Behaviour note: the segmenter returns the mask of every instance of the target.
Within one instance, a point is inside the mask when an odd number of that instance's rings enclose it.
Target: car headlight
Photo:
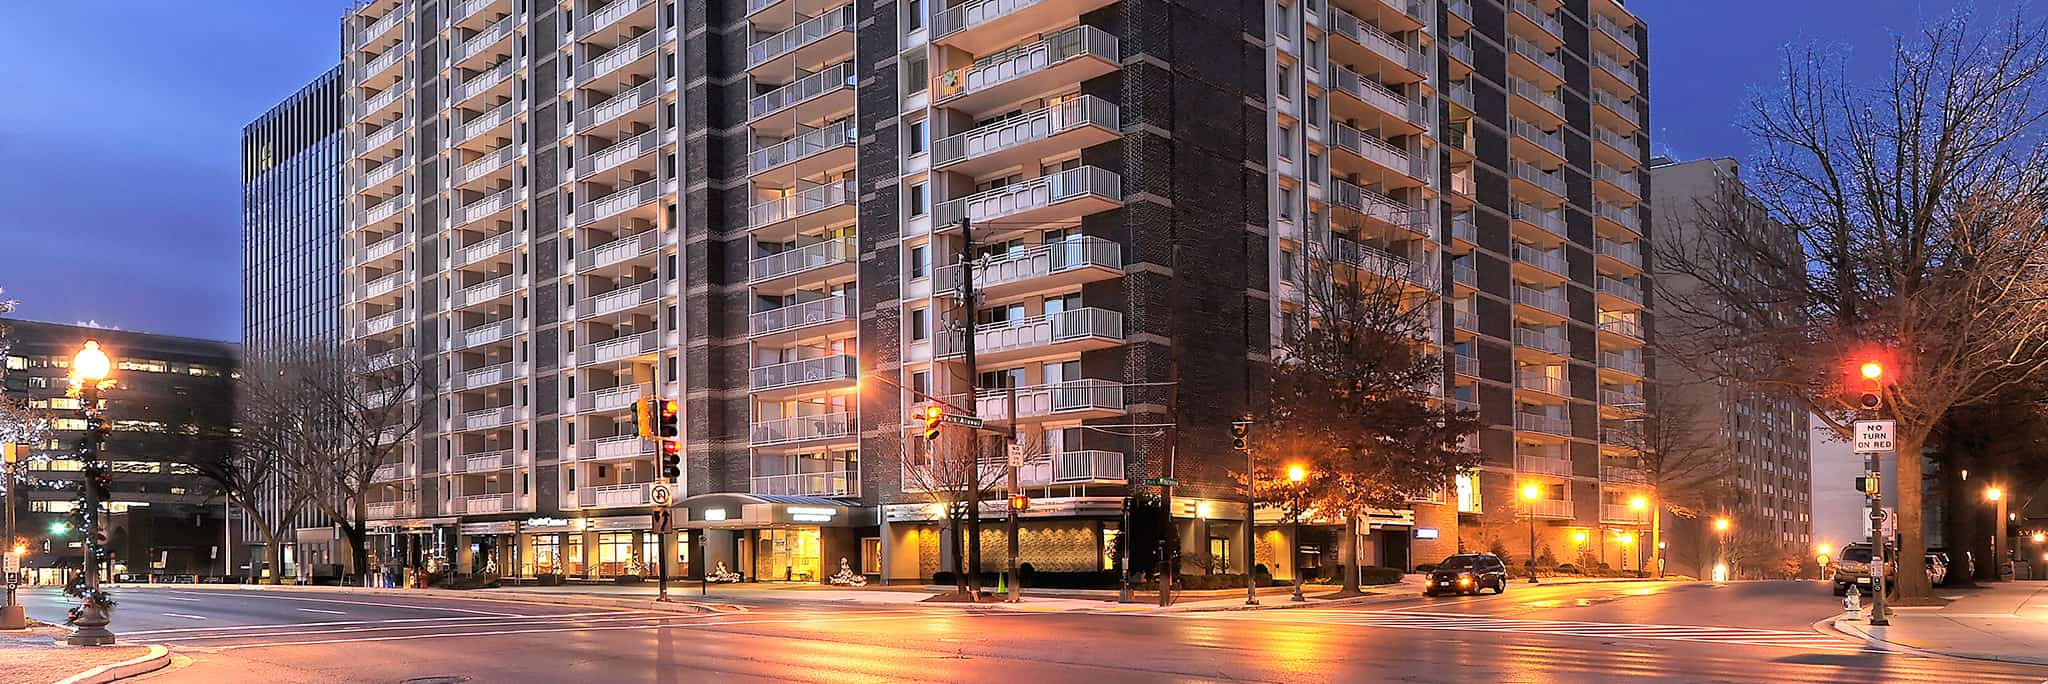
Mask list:
[[[1470,585],[1473,580],[1473,576],[1469,574],[1461,574],[1458,578],[1459,585]]]

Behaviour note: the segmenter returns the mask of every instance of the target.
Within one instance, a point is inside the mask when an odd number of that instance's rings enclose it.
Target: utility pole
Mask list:
[[[0,553],[5,553],[5,606],[0,608],[0,630],[15,630],[26,629],[25,609],[19,603],[16,594],[17,581],[20,574],[24,547],[18,544],[16,536],[15,511],[17,490],[14,483],[26,445],[14,444],[0,444],[0,461],[4,461],[5,469],[4,474],[6,489],[5,531],[4,548],[0,548]]]
[[[1009,418],[1008,441],[1006,448],[1007,486],[1012,505],[1005,506],[1008,512],[1007,527],[1007,571],[1010,580],[1008,602],[1021,602],[1020,545],[1019,536],[1019,516],[1021,512],[1017,503],[1022,493],[1019,480],[1019,468],[1023,454],[1023,447],[1020,440],[1017,425],[1017,388],[1012,384],[1007,390],[1007,410]]]
[[[1253,453],[1249,445],[1251,419],[1248,415],[1232,424],[1233,447],[1244,454],[1246,461],[1246,481],[1245,502],[1247,507],[1245,512],[1243,541],[1246,575],[1246,605],[1251,606],[1259,605],[1256,595],[1256,581],[1253,565],[1255,558],[1255,548],[1252,530],[1255,501],[1255,466]]]
[[[978,310],[978,295],[974,285],[972,219],[963,216],[959,223],[961,232],[959,297],[965,313],[962,336],[965,373],[969,390],[964,409],[968,417],[978,417],[978,370],[976,356],[976,322]],[[968,566],[964,571],[969,578],[969,590],[977,601],[980,595],[979,574],[981,567],[980,511],[982,500],[980,488],[980,432],[971,430],[968,443],[969,483],[968,498],[972,500],[968,508],[970,538],[968,542]]]

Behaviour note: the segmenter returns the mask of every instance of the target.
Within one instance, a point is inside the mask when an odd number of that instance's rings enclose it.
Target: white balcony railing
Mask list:
[[[507,274],[457,291],[451,299],[453,306],[460,307],[473,306],[505,296],[519,289],[522,285],[523,278],[515,274]]]
[[[1594,64],[1617,81],[1635,90],[1638,86],[1638,80],[1635,73],[1628,63],[1605,54],[1595,51]]]
[[[1531,124],[1518,119],[1510,119],[1510,130],[1513,135],[1535,143],[1539,147],[1560,158],[1565,156],[1565,147],[1561,135],[1556,132],[1545,131]]]
[[[661,194],[659,181],[649,180],[585,203],[580,207],[577,213],[579,221],[586,224],[620,214],[638,207],[653,203]]]
[[[1567,477],[1573,475],[1573,461],[1563,449],[1539,449],[1518,446],[1515,455],[1515,470],[1520,473]]]
[[[849,118],[837,121],[820,128],[804,132],[794,137],[752,151],[749,155],[749,173],[759,173],[817,155],[830,150],[853,146],[857,137],[857,130],[853,119]]]
[[[651,455],[654,451],[654,442],[642,439],[637,434],[626,434],[598,438],[587,441],[581,446],[581,458],[588,460],[607,460],[638,457],[644,455]]]
[[[1603,352],[1599,358],[1600,367],[1640,377],[1644,374],[1644,367],[1641,359],[1635,356],[1612,352]]]
[[[851,497],[859,495],[860,487],[859,476],[855,470],[759,476],[750,477],[750,492],[754,494],[794,496]]]
[[[624,41],[602,55],[592,57],[578,69],[578,82],[583,83],[591,83],[621,68],[657,51],[662,39],[662,32],[651,28],[634,38]]]
[[[523,319],[508,319],[494,322],[480,324],[463,330],[461,334],[465,347],[474,347],[499,341],[517,334],[523,330]]]
[[[1561,250],[1557,252],[1550,252],[1519,244],[1515,244],[1513,251],[1513,257],[1515,261],[1531,265],[1548,272],[1562,276],[1567,274],[1565,258]]]
[[[1550,233],[1560,236],[1566,235],[1566,228],[1564,218],[1559,210],[1547,210],[1522,202],[1516,202],[1511,207],[1511,216],[1513,220],[1529,223]]]
[[[1632,123],[1640,121],[1635,107],[1630,101],[1603,89],[1595,88],[1593,92],[1593,104],[1612,110],[1622,118]]]
[[[1571,500],[1536,499],[1538,500],[1523,500],[1519,504],[1524,515],[1542,518],[1574,518],[1574,506]]]
[[[578,317],[585,317],[612,314],[639,306],[659,301],[662,294],[660,281],[649,281],[644,283],[623,285],[611,291],[585,298],[577,310]]]
[[[844,62],[815,73],[810,74],[769,92],[748,99],[748,110],[751,118],[758,118],[836,90],[852,88],[856,83],[857,75],[852,62]]]
[[[657,251],[661,248],[662,236],[658,229],[650,229],[635,234],[619,237],[603,244],[585,249],[578,257],[577,264],[579,270],[590,270],[618,263]]]
[[[1601,507],[1601,522],[1646,525],[1651,522],[1651,511],[1646,507],[1640,509],[1628,504],[1613,504],[1603,503]]]
[[[751,335],[764,335],[811,326],[852,320],[855,304],[850,298],[843,296],[830,296],[750,314],[749,329]]]
[[[749,281],[757,282],[785,276],[831,265],[849,263],[855,258],[857,247],[851,238],[839,238],[809,244],[784,251],[752,259],[749,264]]]
[[[651,4],[654,0],[615,0],[582,17],[579,21],[577,27],[579,35],[591,35],[630,15],[636,11]]]
[[[378,148],[391,142],[402,135],[407,126],[403,119],[390,122],[365,137],[358,151],[359,153]]]
[[[455,266],[459,267],[475,263],[510,250],[520,243],[521,233],[516,229],[511,229],[471,243],[461,248],[455,255]]]
[[[1599,326],[1599,331],[1643,340],[1643,330],[1640,322],[1632,318],[1611,318],[1600,321]]]
[[[1550,13],[1538,8],[1528,0],[1512,0],[1511,5],[1515,13],[1526,18],[1550,35],[1561,40],[1563,32],[1562,22]]]
[[[1632,30],[1603,15],[1595,14],[1591,22],[1592,26],[1598,31],[1606,35],[1632,55],[1640,55],[1639,44]]]
[[[1047,315],[992,323],[976,326],[976,352],[986,354],[1045,346],[1088,339],[1122,340],[1124,336],[1122,312],[1092,307],[1084,307]],[[935,345],[938,354],[951,355],[964,351],[959,334],[938,334]]]
[[[828,356],[798,360],[756,367],[749,369],[750,387],[755,391],[771,390],[818,382],[849,380],[858,377],[858,360],[851,355],[837,354]]]
[[[1568,308],[1562,295],[1557,292],[1540,290],[1518,285],[1514,289],[1514,303],[1529,306],[1561,316],[1568,316]]]
[[[461,103],[492,88],[508,79],[518,69],[518,59],[508,57],[503,61],[466,80],[457,87],[455,101]]]
[[[1641,197],[1639,182],[1635,174],[1623,172],[1613,167],[1602,164],[1595,164],[1595,177],[1599,180],[1616,186],[1632,197]]]
[[[1561,100],[1554,90],[1545,88],[1524,80],[1510,77],[1510,91],[1515,95],[1528,100],[1536,104],[1542,109],[1559,118],[1563,118],[1563,106]]]
[[[1026,180],[942,203],[934,208],[932,220],[938,224],[953,224],[964,218],[980,222],[1051,206],[1067,201],[1093,195],[1119,204],[1122,200],[1121,178],[1116,174],[1095,166],[1083,166]]]
[[[1514,178],[1528,182],[1557,196],[1566,196],[1566,188],[1563,178],[1558,175],[1545,171],[1535,166],[1519,161],[1510,161],[1510,167]]]
[[[1426,72],[1423,54],[1343,9],[1333,8],[1333,19],[1330,32],[1347,37],[1396,64],[1418,72]]]
[[[1642,255],[1637,242],[1619,242],[1603,238],[1596,238],[1595,245],[1597,254],[1629,264],[1638,268],[1642,266]]]
[[[515,15],[508,15],[492,25],[474,34],[462,42],[457,50],[455,60],[459,62],[474,56],[500,41],[512,35],[516,30],[520,18]]]
[[[631,407],[642,395],[642,389],[637,383],[593,391],[589,395],[590,408],[595,411],[612,411]]]
[[[1523,371],[1516,374],[1516,387],[1562,396],[1570,396],[1570,382],[1563,377],[1551,376],[1536,372]]]
[[[850,30],[854,20],[853,5],[847,4],[806,20],[788,29],[753,42],[748,49],[747,68],[751,69],[771,60],[818,41],[834,33]]]
[[[1599,293],[1613,296],[1639,304],[1644,301],[1640,287],[1633,282],[1601,275],[1596,277],[1596,288]]]
[[[604,149],[584,156],[576,165],[578,178],[588,178],[597,174],[638,158],[652,152],[660,147],[662,138],[658,129],[652,129],[616,143]]]
[[[1112,241],[1091,237],[1078,239],[1065,240],[1026,247],[984,261],[976,267],[975,276],[979,287],[985,288],[1019,282],[1084,268],[1122,269],[1121,245]],[[936,287],[944,289],[958,288],[960,273],[958,265],[941,269]]]
[[[1405,205],[1398,201],[1340,178],[1331,180],[1332,191],[1329,200],[1331,204],[1398,227],[1417,229],[1428,225],[1429,215],[1425,210]]]
[[[1394,169],[1401,173],[1411,175],[1420,175],[1421,167],[1413,162],[1407,152],[1386,142],[1375,135],[1366,134],[1341,122],[1334,125],[1335,137],[1335,146],[1345,149],[1384,167]]]
[[[1016,416],[1023,419],[1044,417],[1086,411],[1122,411],[1126,409],[1126,388],[1123,384],[1101,379],[1077,379],[1041,385],[1015,388]],[[976,396],[976,414],[987,420],[1009,420],[1010,414],[1011,391],[1004,389],[980,391]]]
[[[851,204],[856,195],[852,178],[841,182],[807,188],[785,196],[760,202],[749,207],[750,226],[760,227],[796,218],[827,209]]]
[[[376,335],[394,329],[404,321],[403,311],[392,311],[366,320],[362,323],[363,335]]]
[[[465,205],[460,209],[461,217],[460,223],[467,224],[512,208],[524,197],[525,188],[518,186],[512,186],[477,199]]]
[[[754,422],[750,427],[749,442],[751,446],[759,447],[821,439],[848,437],[854,433],[856,422],[852,413],[830,413],[815,415],[799,416]]]
[[[511,380],[519,374],[518,365],[512,362],[503,362],[496,364],[466,371],[457,376],[454,389],[460,390],[478,388]]]
[[[1082,25],[1059,31],[1036,41],[1011,48],[997,54],[982,57],[970,65],[935,75],[935,81],[932,91],[935,101],[942,101],[965,94],[982,91],[1012,80],[1041,71],[1072,59],[1089,56],[1114,63],[1120,60],[1118,41],[1114,35],[1092,26]]]
[[[471,116],[463,123],[458,142],[466,142],[477,137],[487,131],[512,121],[517,115],[520,102],[514,99],[484,112]]]
[[[458,186],[486,176],[510,163],[520,155],[520,146],[515,143],[509,143],[499,148],[484,154],[456,170],[454,182]]]
[[[652,482],[600,485],[587,485],[577,490],[577,501],[579,506],[597,508],[641,506],[652,504]],[[618,0],[622,3],[634,0]]]
[[[1628,229],[1632,232],[1640,233],[1639,218],[1639,212],[1635,206],[1625,206],[1609,203],[1595,201],[1595,216],[1611,221]]]
[[[1538,45],[1515,38],[1510,38],[1509,43],[1512,52],[1529,60],[1537,65],[1550,74],[1561,79],[1563,75],[1561,59],[1555,55],[1547,53]]]
[[[362,219],[362,224],[375,224],[393,217],[401,210],[410,205],[411,199],[409,195],[399,194],[383,201],[365,210]]]
[[[1546,331],[1516,327],[1514,340],[1517,345],[1557,355],[1568,355],[1570,351],[1570,343],[1564,336]]]
[[[395,7],[360,31],[357,36],[357,45],[366,45],[399,24],[407,13],[403,5]]]
[[[659,347],[660,337],[658,332],[650,332],[640,333],[625,333],[614,338],[589,344],[580,351],[579,363],[601,363],[617,361],[655,352]]]
[[[1084,95],[1025,114],[1005,117],[998,121],[937,140],[932,144],[932,164],[940,165],[995,152],[1046,138],[1072,129],[1091,125],[1115,132],[1120,128],[1119,109],[1115,104],[1091,95]]]
[[[578,130],[589,131],[602,124],[653,103],[659,96],[658,83],[650,80],[635,87],[622,91],[603,101],[590,106],[578,115],[577,122]]]
[[[1338,66],[1335,70],[1332,84],[1335,89],[1355,97],[1371,106],[1395,117],[1420,123],[1422,114],[1415,111],[1407,97],[1391,90],[1374,80],[1360,75],[1346,67]]]

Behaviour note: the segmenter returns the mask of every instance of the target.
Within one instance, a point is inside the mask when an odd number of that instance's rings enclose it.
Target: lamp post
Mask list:
[[[1648,500],[1645,496],[1637,495],[1631,499],[1630,505],[1633,510],[1640,512],[1647,512],[1649,507]],[[1638,550],[1636,558],[1638,562],[1637,573],[1639,578],[1646,577],[1645,561]]]
[[[1535,501],[1541,496],[1541,488],[1534,484],[1527,484],[1521,489],[1522,497],[1526,501],[1525,507],[1528,518],[1529,530],[1529,554],[1525,564],[1529,574],[1528,583],[1533,584],[1539,583],[1537,578],[1535,562],[1536,554],[1536,540],[1535,525],[1536,519],[1534,507]]]
[[[27,548],[16,539],[15,520],[16,491],[14,484],[23,451],[26,445],[0,444],[0,461],[4,461],[6,470],[0,473],[6,487],[5,531],[6,577],[0,579],[5,582],[5,606],[0,608],[0,630],[21,630],[27,628],[25,609],[19,603],[16,596],[16,581]]]
[[[1622,563],[1622,570],[1627,571],[1627,562],[1635,553],[1633,543],[1636,537],[1632,532],[1622,531],[1617,535],[1617,540],[1623,548]],[[1641,573],[1640,560],[1638,557],[1638,572]]]
[[[1573,533],[1573,538],[1576,547],[1575,552],[1575,562],[1584,565],[1585,547],[1588,537],[1586,530],[1575,530]]]
[[[72,384],[87,425],[83,455],[85,480],[81,483],[84,491],[83,527],[81,531],[83,555],[82,570],[84,585],[72,632],[65,638],[68,644],[76,646],[113,645],[116,636],[106,628],[111,619],[102,604],[105,598],[100,588],[101,547],[98,541],[100,522],[99,478],[105,475],[104,465],[100,461],[107,430],[100,395],[112,365],[96,341],[88,339],[72,361]]]
[[[1993,581],[2004,581],[2007,562],[2007,523],[2006,504],[2001,487],[1993,485],[1985,489],[1985,498],[1994,505],[1996,516],[1992,549],[1994,576]]]
[[[1294,586],[1291,601],[1303,603],[1306,599],[1303,591],[1304,579],[1300,563],[1299,522],[1300,514],[1298,510],[1291,516],[1289,540],[1291,549],[1290,562],[1293,566]],[[1295,464],[1288,467],[1287,476],[1291,486],[1299,487],[1306,477],[1306,471],[1301,465]]]
[[[1717,517],[1713,523],[1717,539],[1717,560],[1714,570],[1714,581],[1727,581],[1731,573],[1726,560],[1726,534],[1730,527],[1730,520],[1725,517]]]
[[[1817,564],[1820,570],[1821,579],[1827,579],[1827,566],[1831,556],[1832,548],[1830,544],[1823,542],[1817,544],[1815,548],[1815,556]]]

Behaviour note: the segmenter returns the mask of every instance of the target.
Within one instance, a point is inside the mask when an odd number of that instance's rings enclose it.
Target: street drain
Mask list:
[[[460,684],[469,680],[463,676],[432,676],[430,677],[421,677],[402,680],[401,684]]]

